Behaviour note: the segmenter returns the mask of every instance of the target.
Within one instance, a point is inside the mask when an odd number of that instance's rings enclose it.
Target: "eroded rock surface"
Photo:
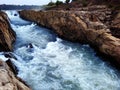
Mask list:
[[[15,41],[16,34],[15,33],[12,29],[9,23],[9,20],[6,14],[5,13],[0,11],[0,51],[12,51],[13,47],[12,46]]]
[[[120,39],[112,35],[112,31],[111,33],[110,28],[111,27],[109,22],[112,22],[111,17],[111,12],[108,8],[107,10],[105,9],[101,10],[101,7],[100,10],[94,11],[96,10],[90,11],[85,11],[87,10],[81,11],[65,11],[61,10],[57,11],[58,10],[42,11],[31,11],[33,10],[28,11],[24,10],[19,12],[21,17],[24,19],[29,20],[35,22],[40,25],[44,26],[48,28],[50,28],[62,38],[72,41],[77,42],[90,44],[91,45],[98,49],[100,52],[113,58],[112,61],[115,61],[118,65],[118,62],[120,66]],[[120,26],[118,25],[119,26],[114,26],[116,27]],[[118,17],[119,19],[119,14]]]
[[[32,90],[27,86],[17,77],[16,76],[12,71],[12,69],[6,64],[7,63],[1,60],[0,61],[0,90]]]

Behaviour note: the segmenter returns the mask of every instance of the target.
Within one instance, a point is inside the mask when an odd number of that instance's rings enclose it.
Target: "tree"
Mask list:
[[[61,5],[59,4],[63,4],[63,2],[58,0],[56,2],[56,6]]]
[[[68,0],[64,1],[68,4],[70,1],[71,0]]]
[[[51,2],[48,3],[48,6],[52,6],[56,4],[55,3],[51,1]]]

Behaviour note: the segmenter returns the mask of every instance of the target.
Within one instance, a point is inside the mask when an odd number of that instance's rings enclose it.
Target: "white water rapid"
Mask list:
[[[40,27],[33,23],[25,21],[19,18],[19,16],[16,11],[6,11],[10,19],[11,25],[12,27],[15,31],[17,35],[17,40],[15,44],[14,52],[12,53],[17,57],[18,61],[13,59],[12,60],[19,70],[18,75],[20,77],[33,89],[31,90],[120,90],[120,80],[119,73],[114,69],[107,63],[103,62],[99,57],[97,57],[95,52],[88,46],[90,45],[82,45],[77,43],[73,43],[63,40],[59,38],[51,31],[42,27]],[[0,58],[2,58],[6,59],[1,52]],[[13,16],[16,12],[17,16]]]

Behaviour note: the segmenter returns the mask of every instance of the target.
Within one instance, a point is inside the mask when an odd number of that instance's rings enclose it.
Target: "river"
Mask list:
[[[73,43],[68,41],[63,40],[57,37],[57,35],[50,30],[42,27],[37,26],[35,23],[30,22],[20,19],[18,13],[15,11],[6,11],[10,19],[10,22],[12,27],[16,33],[17,35],[17,39],[15,45],[13,54],[17,57],[17,60],[16,60],[12,58],[13,63],[17,66],[18,70],[19,70],[18,75],[20,77],[33,89],[31,90],[120,90],[120,79],[118,71],[112,67],[111,67],[109,63],[103,61],[98,57],[96,55],[95,51],[88,45],[82,45],[77,43]],[[4,57],[3,53],[0,53],[0,58],[1,58],[5,60],[8,59]],[[13,14],[17,14],[17,16],[15,15]]]

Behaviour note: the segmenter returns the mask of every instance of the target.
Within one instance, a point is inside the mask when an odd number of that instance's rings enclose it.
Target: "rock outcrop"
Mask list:
[[[114,35],[116,37],[120,38],[120,12],[116,12],[115,16],[114,16],[112,21],[111,22],[110,29],[112,33],[112,35]]]
[[[96,10],[90,11],[59,11],[55,10],[45,11],[31,11],[33,10],[28,11],[24,10],[19,12],[21,17],[24,19],[29,20],[35,22],[40,25],[45,26],[45,27],[50,28],[62,38],[72,41],[77,42],[89,44],[92,46],[93,46],[102,53],[108,56],[113,58],[112,61],[115,62],[120,65],[120,39],[116,37],[115,37],[110,33],[112,33],[109,28],[110,28],[110,26],[108,22],[112,20],[108,20],[111,16],[108,17],[106,16],[111,14],[110,10],[106,10],[106,12],[101,10],[95,11]]]
[[[12,71],[11,67],[10,67],[6,64],[7,63],[1,60],[0,61],[0,90],[32,90],[30,88],[23,83],[24,82],[20,80]]]
[[[16,68],[11,61],[12,60],[8,60],[5,62],[1,60],[0,61],[0,90],[31,90],[21,79],[16,76],[17,72],[17,69],[14,68]],[[12,46],[15,41],[16,37],[16,35],[14,31],[12,29],[10,25],[9,20],[7,16],[7,14],[4,14],[6,13],[0,11],[0,51],[6,51],[4,52],[11,51],[13,50],[13,46]],[[9,55],[7,54],[5,55],[10,57],[10,53]]]
[[[13,47],[12,49],[12,45],[15,41],[16,34],[15,33],[12,29],[9,23],[9,19],[8,18],[6,13],[5,15],[5,13],[0,11],[0,51],[12,51]]]

